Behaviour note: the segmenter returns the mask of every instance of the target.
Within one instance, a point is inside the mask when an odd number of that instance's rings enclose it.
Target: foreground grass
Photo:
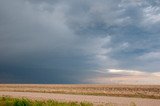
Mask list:
[[[90,103],[80,102],[82,103],[72,102],[60,102],[52,100],[44,101],[36,101],[23,98],[21,99],[6,97],[0,97],[0,106],[92,106],[94,105]]]

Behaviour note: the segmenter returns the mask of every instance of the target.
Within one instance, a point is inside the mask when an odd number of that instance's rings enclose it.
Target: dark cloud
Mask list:
[[[157,59],[160,53],[160,39],[159,35],[160,19],[159,13],[160,15],[159,0],[152,1],[148,0],[137,1],[133,0],[102,0],[98,1],[96,0],[88,1],[84,0],[78,1],[71,0],[67,1],[61,0],[62,1],[54,0],[13,0],[15,1],[7,0],[1,0],[0,3],[0,73],[0,82],[17,83],[85,83],[85,79],[99,75],[95,70],[102,70],[111,68],[116,69],[129,69],[142,70],[148,72],[154,72],[159,71],[159,67],[160,61]]]

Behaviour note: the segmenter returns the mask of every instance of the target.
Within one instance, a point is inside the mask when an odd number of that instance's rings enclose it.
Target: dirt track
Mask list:
[[[84,101],[93,103],[95,105],[103,104],[104,105],[108,103],[111,103],[116,105],[117,106],[130,106],[131,102],[133,102],[137,105],[135,106],[160,106],[160,100],[154,99],[149,99],[133,98],[119,97],[115,97],[99,96],[83,95],[77,95],[65,94],[61,94],[45,93],[39,93],[23,92],[0,92],[0,96],[9,96],[19,98],[23,97],[36,100],[51,100],[49,99],[60,101],[67,101],[67,102],[71,101],[75,101],[80,102]]]

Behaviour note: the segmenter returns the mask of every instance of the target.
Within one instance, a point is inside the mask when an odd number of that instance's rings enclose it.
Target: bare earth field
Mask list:
[[[136,106],[160,106],[160,86],[158,85],[151,85],[153,86],[145,85],[90,85],[86,84],[78,85],[55,85],[27,84],[0,84],[0,96],[7,95],[13,97],[25,97],[31,99],[40,99],[44,100],[48,99],[52,99],[60,101],[76,101],[78,102],[85,101],[93,103],[94,105],[101,104],[105,105],[110,103],[114,106],[130,106],[131,102],[136,104]],[[131,106],[135,106],[134,104]],[[132,98],[135,97],[137,98]]]
[[[93,95],[108,96],[112,96],[129,97],[136,97],[145,98],[160,99],[160,85],[99,85],[85,84],[77,85],[75,84],[71,85],[65,84],[67,85],[51,84],[53,85],[37,84],[0,84],[0,91],[6,91],[27,92],[31,92],[54,93],[71,94],[76,94]]]
[[[34,100],[54,100],[62,102],[80,102],[87,102],[92,103],[96,106],[160,106],[160,100],[154,99],[143,99],[135,98],[119,97],[115,97],[101,96],[85,95],[81,95],[65,94],[58,94],[46,93],[42,93],[20,92],[0,92],[0,96],[8,96],[16,98],[23,98],[23,97]]]

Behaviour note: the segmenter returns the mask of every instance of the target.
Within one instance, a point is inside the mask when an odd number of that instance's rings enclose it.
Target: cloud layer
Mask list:
[[[160,83],[160,72],[148,72],[133,70],[128,70],[113,69],[109,69],[105,70],[98,70],[94,72],[97,72],[97,75],[88,78],[88,79],[82,81],[87,82],[93,83],[96,84],[94,83],[107,84],[130,84],[128,85],[132,84],[137,85],[135,84],[145,85],[143,84],[147,85],[150,84],[155,85],[159,85]]]
[[[121,78],[124,79],[126,74],[133,75],[134,77],[139,76],[140,73],[148,76],[149,73],[152,73],[151,77],[157,78],[160,74],[156,75],[160,70],[159,63],[160,65],[160,29],[160,4],[159,0],[152,1],[148,0],[86,0],[77,1],[71,0],[67,1],[63,0],[60,1],[56,0],[1,0],[0,3],[0,76],[0,82],[3,83],[77,83],[94,83],[93,81],[88,82],[88,78],[100,78],[101,74],[94,70],[103,70],[115,69],[115,73],[113,70],[110,72],[108,71],[106,76],[101,78],[109,78],[115,75],[117,70],[122,73]],[[140,82],[147,81],[142,76],[139,78]],[[142,71],[132,71],[130,70],[140,70]],[[119,71],[121,70],[128,70],[130,71]],[[117,79],[118,82],[121,79]]]

